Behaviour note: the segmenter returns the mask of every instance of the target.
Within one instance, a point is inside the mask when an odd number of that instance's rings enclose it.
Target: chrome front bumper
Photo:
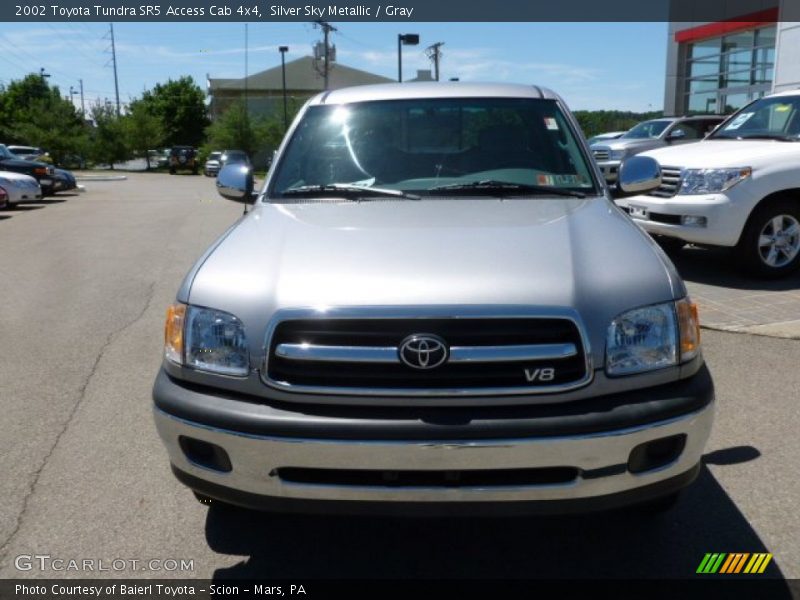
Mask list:
[[[168,450],[173,469],[187,484],[213,496],[206,486],[193,485],[186,480],[207,483],[209,488],[284,500],[349,501],[375,503],[498,503],[588,500],[628,492],[676,479],[690,472],[695,473],[712,426],[714,407],[712,402],[698,410],[681,416],[631,428],[570,436],[503,439],[391,440],[317,439],[257,435],[210,427],[170,415],[158,408],[154,409],[157,429]],[[286,482],[276,475],[280,468],[291,468],[367,470],[493,470],[547,467],[575,467],[579,476],[566,483],[540,485],[465,487],[413,487],[312,484]],[[631,473],[627,467],[631,450],[640,444],[678,434],[686,434],[685,447],[674,461],[659,468],[638,474]],[[180,435],[218,445],[228,453],[232,469],[226,473],[203,467],[189,460],[179,444]],[[238,503],[235,497],[224,491],[219,499]]]

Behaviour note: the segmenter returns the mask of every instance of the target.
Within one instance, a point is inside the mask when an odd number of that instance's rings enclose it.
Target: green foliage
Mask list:
[[[85,150],[87,142],[87,131],[82,118],[70,101],[62,98],[58,87],[51,87],[39,75],[31,73],[22,80],[12,82],[6,87],[0,88],[0,139],[7,144],[20,144],[38,146],[49,152],[53,162],[60,165],[69,154],[79,154]]]
[[[155,149],[161,145],[164,138],[164,124],[161,119],[150,112],[147,105],[138,100],[131,103],[127,113],[123,119],[123,125],[129,148],[135,153],[145,157],[148,171],[151,167],[148,150]]]
[[[282,106],[280,111],[268,116],[255,116],[247,114],[244,103],[240,101],[233,104],[215,121],[206,129],[207,143],[201,150],[202,159],[210,152],[216,150],[235,149],[244,150],[252,159],[259,151],[274,150],[279,145],[283,135],[283,119]]]
[[[203,142],[205,129],[209,124],[205,102],[205,96],[202,90],[189,75],[176,80],[169,79],[165,84],[157,84],[150,90],[145,91],[142,96],[137,102],[142,105],[144,110],[160,120],[163,128],[163,143],[168,146],[179,145],[189,145],[198,146]]]
[[[574,114],[587,138],[603,133],[614,131],[625,131],[642,121],[662,117],[663,113],[659,111],[655,111],[643,113],[639,113],[627,111],[574,111]]]
[[[97,103],[91,108],[91,115],[95,123],[95,127],[91,133],[89,148],[89,158],[94,162],[108,164],[113,169],[115,163],[125,161],[131,157],[131,149],[126,136],[128,129],[124,117],[117,116],[115,108],[109,104]]]

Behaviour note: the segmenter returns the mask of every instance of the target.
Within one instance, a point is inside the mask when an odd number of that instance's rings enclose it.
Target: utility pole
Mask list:
[[[285,53],[289,50],[289,46],[280,46],[279,51],[281,55],[282,81],[283,108],[284,128],[285,133],[288,129],[288,120],[287,97],[286,76],[285,57]]]
[[[322,72],[324,83],[324,90],[329,90],[329,78],[331,55],[331,48],[329,42],[329,33],[337,31],[337,29],[325,21],[320,20],[315,23],[322,29],[324,38],[323,45],[323,65]]]
[[[244,86],[245,110],[245,115],[248,115],[249,105],[248,81],[249,71],[249,52],[248,23],[245,23],[244,39],[245,47],[245,58],[244,65],[245,69]]]
[[[443,46],[445,42],[437,42],[428,47],[426,50],[428,57],[432,60],[434,68],[434,77],[436,81],[439,81],[439,74],[440,60],[442,55],[441,50],[441,46]]]
[[[110,35],[112,59],[112,64],[114,76],[116,103],[116,112],[117,116],[120,116],[120,103],[119,94],[118,77],[115,44],[115,39],[113,23],[110,23]]]
[[[81,110],[84,120],[86,115],[85,111],[84,96],[83,79],[79,79],[80,88],[81,106]]]

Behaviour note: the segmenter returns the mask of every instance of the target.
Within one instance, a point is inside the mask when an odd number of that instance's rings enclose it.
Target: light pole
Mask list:
[[[398,82],[402,82],[402,45],[419,45],[419,34],[398,34]]]
[[[289,50],[289,46],[280,46],[279,51],[281,55],[282,81],[283,108],[284,122],[284,131],[288,130],[288,121],[287,98],[286,73],[285,64],[285,53]]]

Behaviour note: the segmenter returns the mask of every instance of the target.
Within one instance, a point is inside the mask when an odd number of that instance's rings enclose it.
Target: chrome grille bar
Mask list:
[[[451,346],[448,363],[475,363],[514,362],[568,358],[577,355],[578,351],[574,343],[556,344],[492,346]],[[398,348],[394,347],[344,346],[281,343],[275,348],[275,355],[288,360],[355,363],[375,363],[400,364]]]
[[[676,167],[662,167],[662,181],[658,188],[649,193],[651,196],[668,198],[676,195],[681,184],[681,169]]]

